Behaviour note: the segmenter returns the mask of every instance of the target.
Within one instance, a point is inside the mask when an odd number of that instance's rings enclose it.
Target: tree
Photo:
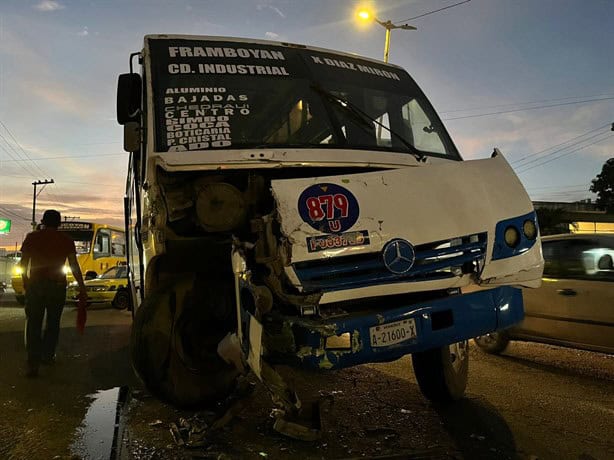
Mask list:
[[[607,213],[614,213],[614,158],[610,158],[603,165],[601,173],[597,175],[595,179],[592,180],[592,184],[590,188],[591,192],[596,193],[598,197],[596,203],[600,206],[605,209]]]

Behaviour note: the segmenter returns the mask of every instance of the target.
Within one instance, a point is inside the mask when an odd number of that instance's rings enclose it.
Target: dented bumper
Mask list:
[[[524,313],[521,289],[504,286],[498,288],[422,302],[378,313],[317,321],[294,317],[280,317],[275,322],[278,329],[280,319],[284,331],[292,336],[282,347],[279,342],[265,344],[267,359],[271,364],[286,364],[315,369],[338,369],[366,363],[391,361],[408,354],[446,345],[509,327],[523,319]],[[410,320],[416,336],[388,346],[377,345],[378,337],[371,337],[376,327],[404,321]],[[342,348],[337,347],[340,338],[344,338],[348,344]]]

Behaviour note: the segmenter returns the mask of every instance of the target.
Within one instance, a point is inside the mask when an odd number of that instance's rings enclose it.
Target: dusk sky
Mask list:
[[[382,59],[385,30],[375,23],[361,27],[354,18],[359,2],[340,0],[222,0],[0,0],[0,217],[13,219],[13,232],[0,237],[0,247],[15,247],[30,229],[33,181],[53,178],[56,184],[45,187],[38,197],[36,221],[48,207],[58,209],[64,215],[122,225],[122,201],[128,156],[122,149],[122,129],[115,121],[116,76],[128,71],[128,54],[141,50],[144,34],[165,33],[232,36],[287,41],[343,51]],[[487,158],[497,146],[512,164],[533,200],[570,201],[596,197],[587,190],[606,160],[614,155],[614,54],[614,0],[474,0],[409,22],[417,31],[393,30],[389,62],[405,67],[437,108],[464,159]],[[371,3],[380,19],[397,22],[460,2],[462,0],[388,0]]]

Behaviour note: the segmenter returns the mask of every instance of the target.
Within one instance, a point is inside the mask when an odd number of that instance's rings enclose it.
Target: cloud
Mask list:
[[[45,12],[50,12],[66,8],[58,2],[53,0],[42,0],[41,2],[34,6],[34,8],[40,11]]]
[[[84,26],[82,30],[76,34],[82,37],[88,36],[89,34],[88,27],[86,26]]]
[[[265,9],[269,9],[273,11],[277,14],[282,18],[286,18],[286,15],[278,8],[274,6],[267,4],[259,4],[261,5],[257,5],[257,10],[261,11]]]
[[[46,86],[39,84],[30,86],[30,92],[46,102],[50,105],[61,111],[74,115],[83,116],[90,112],[88,103],[75,95],[76,94],[63,88],[58,87]]]
[[[266,32],[265,35],[266,38],[272,40],[277,40],[280,38],[279,34],[272,32]]]

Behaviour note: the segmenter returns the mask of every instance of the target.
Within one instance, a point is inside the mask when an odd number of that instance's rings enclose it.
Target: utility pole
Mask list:
[[[32,183],[34,187],[33,198],[32,219],[32,229],[35,230],[37,225],[35,220],[36,204],[37,193],[36,192],[37,185],[42,185],[53,184],[55,180],[51,179],[50,180],[46,180],[42,181],[39,180]]]

